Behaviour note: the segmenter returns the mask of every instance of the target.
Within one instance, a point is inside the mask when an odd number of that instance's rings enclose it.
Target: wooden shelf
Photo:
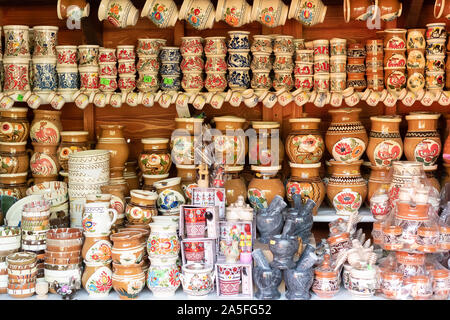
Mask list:
[[[330,222],[335,220],[339,218],[343,218],[346,219],[346,216],[336,214],[336,210],[334,208],[326,207],[320,207],[316,216],[313,217],[313,221],[316,222]],[[365,222],[370,223],[376,221],[373,217],[368,208],[364,207],[359,209],[359,213],[362,217],[362,218],[361,222]]]

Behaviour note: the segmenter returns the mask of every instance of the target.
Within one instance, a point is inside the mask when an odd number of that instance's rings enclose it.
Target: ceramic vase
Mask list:
[[[325,147],[324,141],[319,131],[320,119],[318,118],[298,118],[296,119],[290,119],[291,129],[286,139],[286,152],[289,158],[292,163],[305,164],[317,163],[321,160]]]
[[[142,269],[143,262],[139,263],[141,264],[127,265],[113,264],[114,271],[112,277],[112,285],[114,289],[122,300],[133,300],[137,298],[139,294],[145,286],[145,275]]]
[[[180,278],[180,274],[179,269],[176,263],[177,257],[171,258],[151,258],[151,265],[148,271],[147,286],[152,292],[155,297],[170,297],[174,295],[181,283]]]
[[[285,195],[285,189],[277,174],[281,167],[281,166],[268,167],[260,166],[252,166],[252,171],[254,171],[255,175],[251,181],[248,186],[248,197],[249,201],[253,208],[266,208],[270,206],[270,204],[277,194],[282,197],[286,196]]]

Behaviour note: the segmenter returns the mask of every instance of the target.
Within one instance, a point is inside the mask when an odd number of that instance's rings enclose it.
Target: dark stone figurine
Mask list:
[[[270,265],[271,267],[280,269],[281,270],[292,269],[295,265],[293,258],[294,254],[298,251],[299,245],[298,237],[292,235],[294,231],[295,226],[292,220],[287,220],[284,226],[282,234],[271,236],[269,243],[269,248],[273,255],[273,260]]]
[[[276,268],[271,268],[264,255],[261,249],[255,249],[252,254],[253,258],[255,262],[256,266],[253,270],[253,280],[255,284],[256,288],[255,297],[258,299],[264,299],[268,300],[279,299],[281,295],[278,288],[282,280],[282,271]]]
[[[301,237],[303,244],[309,243],[311,235],[311,230],[313,223],[313,216],[312,211],[315,205],[315,202],[309,198],[304,204],[302,201],[300,195],[296,194],[293,197],[295,208],[288,209],[286,216],[286,221],[291,220],[294,222],[295,228],[293,235]]]
[[[295,269],[286,270],[284,273],[284,278],[286,286],[286,298],[290,300],[308,300],[311,298],[310,289],[312,285],[314,277],[314,272],[313,265],[317,262],[318,258],[314,253],[315,249],[311,244],[307,244],[301,256],[296,265]]]
[[[287,206],[282,197],[277,195],[272,201],[268,207],[269,208],[258,209],[256,217],[256,224],[258,231],[260,234],[260,242],[266,244],[269,242],[271,236],[275,235],[280,233],[283,227],[283,217],[281,213],[283,209]]]

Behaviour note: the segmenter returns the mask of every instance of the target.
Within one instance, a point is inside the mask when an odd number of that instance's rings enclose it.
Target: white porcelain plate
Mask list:
[[[25,204],[32,202],[33,201],[40,200],[44,199],[42,195],[30,195],[21,199],[12,205],[7,212],[5,219],[6,221],[6,225],[11,226],[20,226],[21,222],[23,208]]]

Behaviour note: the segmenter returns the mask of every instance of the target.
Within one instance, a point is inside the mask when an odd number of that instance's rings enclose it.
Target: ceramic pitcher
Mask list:
[[[86,233],[97,234],[105,234],[110,232],[111,227],[115,222],[117,218],[117,210],[109,208],[109,202],[104,203],[100,202],[94,202],[92,203],[86,203],[84,208],[83,217],[83,228]]]

